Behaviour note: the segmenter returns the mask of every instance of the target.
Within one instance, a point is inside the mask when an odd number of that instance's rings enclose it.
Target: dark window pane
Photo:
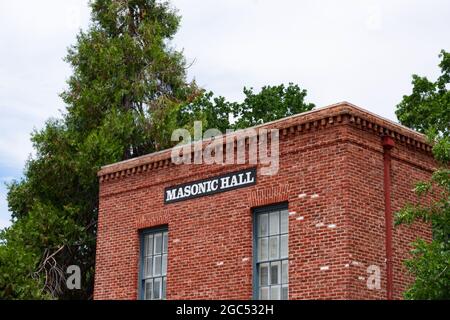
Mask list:
[[[166,275],[167,271],[167,254],[164,254],[162,257],[162,275]]]
[[[168,234],[166,231],[163,235],[163,253],[167,253],[168,251]]]
[[[146,279],[144,286],[144,299],[149,300],[153,299],[152,298],[152,290],[153,292],[152,286],[153,280],[151,279],[147,280]]]
[[[287,258],[288,256],[288,235],[286,234],[280,237],[281,242],[280,247],[280,258]]]
[[[260,280],[259,281],[260,286],[265,286],[269,284],[269,264],[267,263],[262,263],[264,264],[260,264],[259,275]]]
[[[271,263],[270,272],[271,285],[278,284],[282,283],[281,282],[281,274],[280,261],[276,261],[278,262],[273,262]]]
[[[156,278],[154,279],[153,292],[153,299],[161,299],[161,287],[162,283],[161,282],[161,278]]]
[[[154,235],[154,254],[161,254],[162,250],[162,234],[160,233],[158,233]]]
[[[154,263],[153,274],[154,276],[158,276],[161,275],[162,260],[162,256],[154,256]]]
[[[166,299],[166,277],[163,278],[162,291],[162,299]]]
[[[282,300],[288,300],[288,286],[282,286],[282,290],[281,297]]]
[[[260,214],[258,217],[258,235],[259,237],[268,235],[268,214]]]
[[[269,295],[269,287],[262,287],[260,288],[259,299],[262,300],[268,300],[270,298]]]
[[[258,259],[259,261],[263,261],[268,259],[268,238],[261,238],[259,239],[258,250]]]
[[[270,235],[274,235],[279,234],[279,211],[275,211],[277,212],[271,212],[269,216],[269,233]]]
[[[271,290],[270,295],[272,300],[280,300],[281,298],[281,286],[277,285],[278,286],[272,286],[270,292]]]
[[[146,258],[145,259],[145,266],[144,271],[145,269],[144,277],[151,277],[153,273],[152,271],[153,267],[152,263],[153,261],[152,257],[148,257]]]
[[[282,260],[282,283],[288,283],[288,260],[284,260],[283,262]]]
[[[146,238],[145,246],[146,248],[145,255],[149,256],[153,254],[153,235],[147,235]]]
[[[269,238],[269,259],[278,259],[279,257],[279,236],[273,236]]]
[[[288,233],[288,210],[282,210],[281,213],[281,233]]]

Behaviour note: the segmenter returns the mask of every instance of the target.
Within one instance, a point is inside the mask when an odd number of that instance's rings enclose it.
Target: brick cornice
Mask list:
[[[292,116],[257,126],[248,129],[279,129],[281,138],[288,136],[290,134],[306,132],[336,125],[348,125],[355,126],[379,136],[390,136],[398,143],[402,144],[408,147],[431,155],[432,146],[427,141],[424,135],[394,122],[374,114],[368,111],[347,102],[343,102]],[[116,179],[155,169],[167,167],[173,165],[171,161],[172,148],[165,150],[109,165],[102,167],[98,174],[100,182]],[[224,136],[238,136],[246,130],[241,130]],[[210,142],[210,138],[202,141],[203,147]],[[248,143],[248,137],[245,142]]]

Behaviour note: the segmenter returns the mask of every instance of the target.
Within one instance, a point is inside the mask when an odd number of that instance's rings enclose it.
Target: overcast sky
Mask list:
[[[322,106],[345,100],[396,121],[394,110],[402,95],[411,92],[411,74],[427,75],[433,80],[439,73],[438,54],[441,49],[450,50],[450,0],[385,0],[352,0],[331,1],[319,0],[277,0],[177,0],[172,2],[182,16],[181,27],[172,44],[177,48],[183,49],[188,62],[196,61],[189,70],[189,79],[195,78],[199,85],[231,100],[241,100],[244,85],[258,89],[262,86],[293,82],[308,90],[308,100]],[[40,129],[48,117],[57,117],[64,106],[58,95],[65,87],[65,81],[72,71],[63,61],[68,46],[74,43],[78,29],[88,27],[90,13],[86,0],[42,0],[14,1],[0,0],[0,228],[10,224],[4,183],[21,177],[24,163],[33,151],[29,138],[34,128]]]

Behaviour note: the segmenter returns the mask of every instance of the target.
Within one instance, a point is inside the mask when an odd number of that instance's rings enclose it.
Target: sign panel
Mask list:
[[[256,167],[226,174],[215,177],[209,178],[175,186],[169,187],[164,190],[164,204],[181,201],[213,194],[232,190],[256,184]]]

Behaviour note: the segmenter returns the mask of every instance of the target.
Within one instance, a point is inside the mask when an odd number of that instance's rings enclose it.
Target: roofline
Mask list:
[[[240,129],[233,132],[222,135],[222,139],[232,135],[238,135],[244,133],[249,130],[255,130],[263,128],[277,128],[281,130],[297,124],[294,120],[313,118],[315,114],[325,113],[322,118],[312,119],[315,121],[329,117],[325,112],[326,110],[343,109],[341,113],[342,115],[346,114],[355,116],[359,118],[368,121],[377,122],[376,125],[383,127],[383,132],[386,130],[391,132],[389,134],[400,135],[412,140],[422,145],[422,149],[431,152],[431,146],[427,141],[425,135],[418,132],[396,122],[376,114],[346,101],[337,103],[312,109],[312,110],[290,116],[244,129]],[[163,150],[114,163],[102,166],[98,173],[98,177],[109,174],[147,164],[168,159],[168,157],[162,157],[176,147],[172,147]],[[206,139],[202,139],[202,144],[209,142],[211,138]],[[285,122],[286,126],[277,126],[277,124],[284,124]],[[196,141],[190,145],[200,142]]]

